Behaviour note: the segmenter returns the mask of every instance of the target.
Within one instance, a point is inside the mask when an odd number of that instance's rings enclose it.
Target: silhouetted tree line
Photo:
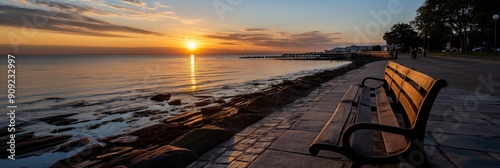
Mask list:
[[[441,0],[426,0],[421,7],[417,9],[417,16],[409,23],[399,23],[394,25],[390,31],[384,34],[384,39],[389,44],[398,44],[403,45],[406,50],[412,46],[422,46],[424,38],[430,35],[430,39],[425,43],[430,42],[431,49],[443,49],[448,41],[449,43],[451,35],[452,46],[459,46],[463,52],[468,52],[472,48],[482,46],[489,48],[493,47],[494,35],[494,21],[492,15],[500,13],[500,0],[449,0],[445,1]]]

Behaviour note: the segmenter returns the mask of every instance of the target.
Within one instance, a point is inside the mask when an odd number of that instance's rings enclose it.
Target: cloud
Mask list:
[[[109,17],[119,17],[127,19],[146,20],[155,20],[159,18],[164,18],[174,20],[186,24],[194,24],[202,20],[199,19],[188,19],[177,16],[174,12],[167,10],[169,7],[159,2],[153,2],[152,7],[148,6],[146,3],[136,0],[121,0],[121,2],[135,6],[135,7],[126,6],[115,4],[109,4],[102,1],[98,1],[92,3],[95,5],[99,5],[113,10],[107,11],[98,9],[93,7],[82,5],[77,5],[68,3],[46,0],[22,0],[39,6],[45,7],[61,12],[77,12],[82,14],[91,15],[95,15]]]
[[[170,7],[159,2],[153,2],[154,6],[160,8],[170,8]]]
[[[301,33],[290,33],[274,31],[270,31],[269,29],[263,29],[259,28],[257,29],[243,29],[244,32],[230,33],[220,33],[208,35],[205,35],[204,38],[222,40],[221,44],[224,43],[230,44],[243,43],[249,44],[257,46],[261,46],[278,47],[284,45],[293,45],[316,44],[328,44],[332,43],[336,39],[341,39],[334,36],[341,33],[323,33],[319,31],[313,31]],[[261,32],[265,30],[268,32]]]
[[[121,0],[121,2],[132,5],[137,6],[145,6],[145,3],[137,0]]]
[[[268,31],[269,31],[269,29],[263,28],[247,28],[242,31],[253,32]]]
[[[237,45],[237,43],[229,42],[222,42],[218,44],[225,45]]]
[[[19,7],[4,5],[0,5],[0,21],[0,26],[6,26],[22,28],[26,26],[25,20],[29,21],[36,16],[36,20],[42,23],[47,20],[46,25],[34,25],[39,29],[63,33],[84,35],[91,36],[121,37],[126,37],[114,33],[129,33],[159,36],[163,36],[163,34],[158,32],[126,26],[118,25],[101,20],[92,18],[87,16],[84,16],[77,12],[63,12],[49,11],[38,9],[23,8]],[[74,8],[68,7],[69,10]]]
[[[27,0],[28,2],[41,6],[43,6],[58,10],[58,11],[73,12],[84,13],[91,14],[108,15],[112,15],[113,13],[101,10],[99,10],[95,8],[87,6],[83,6],[70,4],[68,3],[51,1],[43,0]]]

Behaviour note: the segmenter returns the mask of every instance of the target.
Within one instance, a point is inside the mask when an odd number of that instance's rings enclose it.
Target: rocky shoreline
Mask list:
[[[309,94],[314,88],[335,77],[370,62],[382,59],[383,58],[366,55],[351,55],[352,65],[334,70],[330,70],[299,78],[292,81],[286,80],[266,91],[233,97],[228,103],[222,100],[208,99],[195,103],[194,106],[201,107],[200,111],[193,112],[162,120],[159,124],[154,125],[124,134],[98,139],[98,143],[87,145],[92,141],[88,138],[82,138],[68,142],[72,135],[52,135],[34,138],[33,133],[27,133],[18,136],[25,137],[18,145],[17,149],[27,152],[42,151],[49,147],[59,146],[56,151],[67,152],[83,147],[84,149],[72,156],[54,163],[51,167],[185,167],[212,148],[231,137],[236,133],[263,118],[275,110]],[[152,101],[167,101],[172,105],[181,104],[180,100],[170,100],[171,94],[159,94],[152,97]],[[58,124],[63,124],[70,121],[64,118],[73,114],[64,114],[66,115],[43,118],[43,121]]]

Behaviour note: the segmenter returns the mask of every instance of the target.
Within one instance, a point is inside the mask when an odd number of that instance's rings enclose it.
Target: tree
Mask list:
[[[500,1],[482,0],[449,0],[445,1],[439,0],[426,0],[422,6],[417,11],[417,16],[412,23],[422,35],[426,34],[446,42],[448,42],[450,38],[449,33],[453,36],[458,36],[461,49],[462,47],[462,52],[468,52],[470,44],[470,36],[473,35],[482,34],[483,41],[487,41],[487,46],[492,41],[493,27],[493,22],[492,15],[499,12],[497,7],[500,7]],[[477,37],[473,37],[472,39],[477,39]]]
[[[382,51],[382,47],[379,45],[375,45],[371,47],[373,48],[370,50],[375,51]]]
[[[489,48],[493,45],[494,39],[494,21],[491,17],[495,14],[500,14],[500,1],[482,0],[471,0],[471,2],[474,7],[472,13],[473,20],[475,24],[474,28],[477,32],[479,36],[480,41],[474,45],[480,46],[484,40],[486,43],[486,47]],[[477,39],[479,38],[475,37]]]
[[[383,39],[385,40],[387,44],[393,44],[402,45],[403,49],[403,50],[407,50],[411,47],[416,47],[418,43],[418,33],[413,28],[410,24],[402,23],[396,23],[391,29],[391,31],[384,33]]]

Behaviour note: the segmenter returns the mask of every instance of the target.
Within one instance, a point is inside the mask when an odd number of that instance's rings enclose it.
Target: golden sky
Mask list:
[[[101,54],[183,54],[189,52],[188,43],[196,43],[196,53],[203,54],[259,53],[304,52],[319,51],[349,45],[362,45],[385,44],[381,36],[396,22],[407,22],[414,18],[416,9],[424,2],[416,1],[383,0],[379,1],[361,0],[355,2],[347,1],[294,1],[278,0],[272,1],[256,0],[62,0],[8,0],[0,2],[0,37],[0,48],[3,52],[27,54]]]

